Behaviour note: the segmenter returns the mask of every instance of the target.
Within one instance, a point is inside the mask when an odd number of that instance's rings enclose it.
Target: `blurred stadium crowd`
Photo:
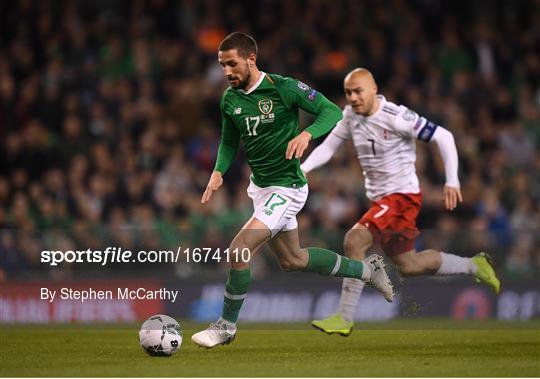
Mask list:
[[[200,206],[200,198],[214,164],[220,134],[219,99],[226,85],[216,58],[217,44],[229,33],[237,29],[254,35],[259,44],[258,64],[262,70],[302,79],[343,107],[342,79],[349,70],[360,65],[371,70],[388,100],[404,104],[453,131],[460,155],[460,176],[464,201],[452,214],[443,210],[442,193],[444,170],[436,148],[419,144],[417,166],[425,200],[418,226],[426,230],[418,243],[469,256],[485,248],[496,255],[498,267],[509,276],[522,277],[538,275],[540,256],[540,3],[534,0],[454,2],[433,0],[343,1],[267,1],[239,2],[142,0],[81,1],[23,0],[0,3],[0,278],[23,276],[46,270],[38,261],[41,249],[103,248],[104,240],[112,246],[162,249],[176,245],[226,247],[236,229],[251,215],[251,204],[245,193],[249,172],[241,156],[226,176],[226,189],[218,192],[209,205]],[[329,245],[341,251],[341,237],[367,208],[361,172],[351,145],[346,145],[329,164],[309,175],[311,197],[299,218],[302,241]],[[264,257],[256,261],[260,274],[275,267]],[[310,115],[302,115],[303,125],[308,124]]]

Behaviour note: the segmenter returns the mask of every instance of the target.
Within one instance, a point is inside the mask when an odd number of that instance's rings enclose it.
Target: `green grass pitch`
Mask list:
[[[334,376],[444,376],[486,376],[490,377],[513,376],[531,377],[540,376],[540,321],[516,323],[486,322],[460,322],[429,320],[402,320],[382,323],[360,323],[350,337],[330,336],[309,328],[304,324],[241,324],[237,339],[230,345],[208,350],[196,347],[189,338],[204,325],[184,322],[184,341],[180,350],[175,356],[168,358],[147,356],[138,345],[138,325],[52,326],[30,326],[2,327],[0,331],[0,376],[153,376],[254,376]]]

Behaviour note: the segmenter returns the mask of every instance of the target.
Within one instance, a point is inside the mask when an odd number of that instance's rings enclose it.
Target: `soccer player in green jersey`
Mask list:
[[[308,194],[307,180],[300,169],[299,160],[311,139],[317,138],[329,132],[343,116],[341,110],[320,93],[300,81],[260,71],[256,66],[257,46],[253,37],[236,31],[226,37],[219,46],[218,60],[230,85],[221,98],[222,134],[215,167],[201,200],[203,204],[208,202],[213,194],[223,183],[222,175],[228,170],[236,155],[240,140],[242,140],[252,174],[248,191],[254,205],[254,213],[234,238],[229,247],[232,261],[225,290],[222,316],[208,328],[192,336],[192,340],[200,346],[208,348],[231,342],[235,337],[237,319],[250,284],[250,272],[249,263],[241,252],[249,249],[251,258],[265,242],[269,245],[284,270],[316,272],[323,275],[355,278],[371,284],[381,292],[389,302],[393,299],[393,288],[384,269],[383,258],[375,254],[362,261],[350,259],[325,249],[313,247],[301,249],[298,235],[296,215],[305,204]],[[315,121],[303,131],[299,130],[298,113],[300,108],[317,116]]]

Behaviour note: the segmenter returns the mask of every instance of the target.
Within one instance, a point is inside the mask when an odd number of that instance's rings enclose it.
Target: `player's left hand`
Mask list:
[[[461,203],[463,201],[461,193],[459,187],[453,187],[445,185],[444,188],[444,197],[445,205],[446,209],[451,211],[456,208],[458,201]]]
[[[286,159],[298,158],[302,157],[302,156],[308,145],[310,140],[312,139],[312,135],[306,131],[302,131],[301,133],[290,141],[289,141],[286,152]]]

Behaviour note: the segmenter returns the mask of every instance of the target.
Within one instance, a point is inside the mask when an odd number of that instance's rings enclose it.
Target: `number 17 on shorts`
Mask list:
[[[255,217],[265,224],[270,230],[280,229],[285,220],[285,213],[291,202],[290,198],[280,193],[272,192],[264,198],[262,203],[255,212]]]

